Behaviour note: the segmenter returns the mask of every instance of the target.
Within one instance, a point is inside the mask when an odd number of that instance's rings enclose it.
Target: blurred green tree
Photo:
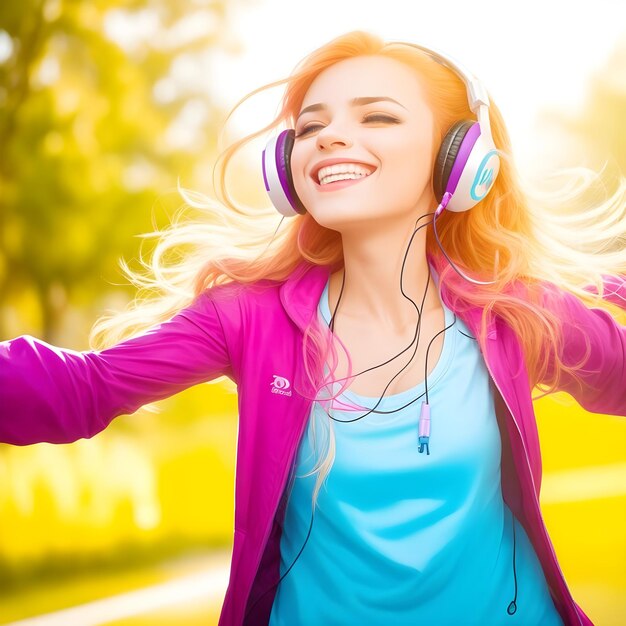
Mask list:
[[[177,178],[193,181],[193,166],[201,155],[205,160],[214,155],[218,123],[225,117],[211,93],[210,60],[217,52],[237,52],[237,45],[229,39],[227,0],[167,0],[129,1],[26,0],[0,4],[0,338],[7,339],[12,331],[35,333],[50,343],[59,341],[60,324],[70,305],[89,308],[102,294],[102,282],[113,284],[120,279],[118,258],[129,259],[138,252],[137,234],[153,230],[152,214],[157,197],[175,186]],[[75,337],[61,339],[67,347],[85,348],[86,334],[78,330]],[[197,80],[198,67],[203,71],[203,80]]]

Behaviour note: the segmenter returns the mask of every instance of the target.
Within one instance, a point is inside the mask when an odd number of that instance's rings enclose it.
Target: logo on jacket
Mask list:
[[[292,393],[290,389],[291,383],[285,378],[277,375],[273,375],[274,379],[271,384],[272,387],[271,392],[277,394],[288,396],[292,396]]]

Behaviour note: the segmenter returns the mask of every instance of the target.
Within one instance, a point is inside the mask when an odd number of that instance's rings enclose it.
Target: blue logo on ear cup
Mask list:
[[[486,167],[490,159],[495,155],[497,160],[497,150],[491,150],[483,159],[478,169],[470,190],[470,194],[473,200],[478,201],[482,199],[489,191],[495,179],[494,172],[496,168],[494,166]]]
[[[484,168],[482,174],[477,184],[482,185],[490,186],[493,181],[493,168]]]

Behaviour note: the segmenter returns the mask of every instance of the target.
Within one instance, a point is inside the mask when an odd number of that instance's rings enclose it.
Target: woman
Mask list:
[[[202,224],[178,224],[163,237],[161,252],[182,243],[195,246],[168,282],[151,281],[167,294],[95,326],[93,340],[106,350],[78,353],[53,347],[26,335],[0,345],[0,440],[20,445],[38,441],[67,442],[97,434],[114,418],[203,381],[226,375],[238,385],[239,403],[235,521],[231,577],[219,624],[592,624],[569,593],[542,519],[539,503],[541,460],[531,394],[533,386],[569,392],[589,411],[626,415],[626,330],[613,319],[608,302],[624,304],[626,285],[617,275],[626,267],[623,251],[596,254],[564,249],[568,218],[536,208],[517,182],[504,123],[480,84],[453,62],[407,43],[385,43],[370,34],[353,32],[333,40],[302,61],[286,81],[282,109],[271,125],[226,149],[219,183],[223,205],[186,194],[189,203],[208,213]],[[265,184],[278,211],[294,218],[268,243],[266,221],[231,199],[224,179],[232,155],[252,138],[284,123],[291,130],[268,143],[263,159]],[[624,184],[598,208],[609,218],[623,210]]]

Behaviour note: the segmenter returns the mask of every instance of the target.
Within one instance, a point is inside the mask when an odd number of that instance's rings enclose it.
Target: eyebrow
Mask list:
[[[361,106],[375,102],[384,101],[392,102],[407,109],[397,101],[392,98],[384,96],[375,96],[373,97],[356,97],[349,102],[352,107]],[[307,112],[310,112],[329,109],[327,105],[321,103],[317,103],[306,107],[299,114],[297,119]]]

